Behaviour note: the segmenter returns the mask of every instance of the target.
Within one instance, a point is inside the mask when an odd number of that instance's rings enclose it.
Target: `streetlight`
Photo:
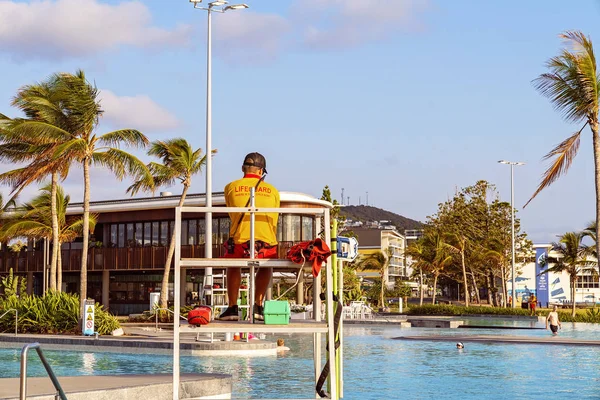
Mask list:
[[[511,167],[511,243],[512,255],[511,259],[512,269],[511,276],[512,274],[512,308],[516,308],[515,276],[515,231],[514,214],[515,216],[514,207],[514,166],[522,166],[526,164],[523,162],[515,162],[503,160],[499,160],[498,163],[510,165]]]
[[[207,83],[206,106],[206,182],[205,207],[212,207],[212,130],[212,116],[211,97],[212,93],[211,80],[212,49],[211,30],[211,16],[212,12],[224,13],[230,10],[236,10],[249,8],[248,4],[242,4],[228,5],[228,1],[224,1],[218,0],[210,2],[205,6],[201,6],[202,0],[189,0],[194,6],[194,8],[207,11]],[[212,212],[205,212],[205,258],[212,258]],[[205,272],[205,276],[212,276],[212,268],[206,268]]]

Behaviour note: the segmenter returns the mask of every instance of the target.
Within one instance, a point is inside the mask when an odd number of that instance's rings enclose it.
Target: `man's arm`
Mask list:
[[[549,313],[546,318],[546,328],[544,329],[548,329],[548,324],[550,316],[550,313]]]

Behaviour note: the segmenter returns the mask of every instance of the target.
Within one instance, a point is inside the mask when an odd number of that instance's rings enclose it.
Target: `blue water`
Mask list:
[[[345,380],[344,399],[521,399],[525,398],[600,399],[600,348],[573,346],[564,346],[467,343],[464,350],[457,350],[453,342],[407,341],[391,340],[395,336],[475,334],[550,336],[549,332],[544,330],[442,329],[403,329],[380,326],[346,326],[344,338]],[[224,373],[233,375],[233,398],[269,398],[312,397],[313,391],[312,339],[309,335],[283,336],[290,351],[277,356],[261,357],[181,357],[182,372]],[[46,350],[45,354],[58,375],[169,373],[172,367],[170,355],[95,353]],[[20,349],[0,349],[0,377],[16,377],[19,373]],[[587,324],[564,324],[559,336],[586,339],[599,339],[600,326]],[[36,357],[31,356],[29,366],[30,376],[44,376],[44,371]],[[519,326],[530,326],[529,322],[507,322]]]

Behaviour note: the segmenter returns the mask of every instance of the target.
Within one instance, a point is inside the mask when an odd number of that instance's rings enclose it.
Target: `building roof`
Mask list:
[[[90,202],[90,211],[95,213],[110,212],[138,211],[145,210],[175,208],[178,204],[181,195],[169,195],[165,196],[161,196],[94,201]],[[280,200],[282,204],[289,203],[300,203],[323,207],[331,208],[332,204],[326,201],[318,199],[306,194],[295,192],[280,192]],[[205,206],[205,193],[196,193],[186,195],[185,206]],[[83,209],[83,202],[78,203],[73,203],[68,206],[66,213],[69,215],[82,213]],[[214,192],[212,198],[212,202],[214,206],[225,206],[224,192]]]

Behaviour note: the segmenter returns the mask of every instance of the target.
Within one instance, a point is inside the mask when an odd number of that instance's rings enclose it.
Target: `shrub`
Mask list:
[[[412,306],[404,312],[408,315],[426,315],[455,316],[478,315],[509,315],[530,316],[530,310],[518,308],[518,309],[507,308],[489,307],[469,307],[441,304],[443,305],[434,305]],[[589,309],[584,313],[577,313],[575,317],[572,317],[570,312],[563,311],[559,311],[559,319],[563,322],[573,322],[596,323],[600,323],[600,309]],[[537,310],[535,315],[544,317],[548,315],[549,310]]]
[[[0,315],[10,309],[18,309],[18,331],[22,333],[76,333],[80,331],[79,320],[79,295],[53,291],[49,291],[44,297],[24,295],[19,297],[12,295],[5,297],[0,297]],[[95,304],[95,323],[96,331],[102,335],[110,334],[114,330],[120,327],[118,320],[104,309],[102,305]],[[10,313],[0,319],[0,332],[14,332],[14,314]]]

